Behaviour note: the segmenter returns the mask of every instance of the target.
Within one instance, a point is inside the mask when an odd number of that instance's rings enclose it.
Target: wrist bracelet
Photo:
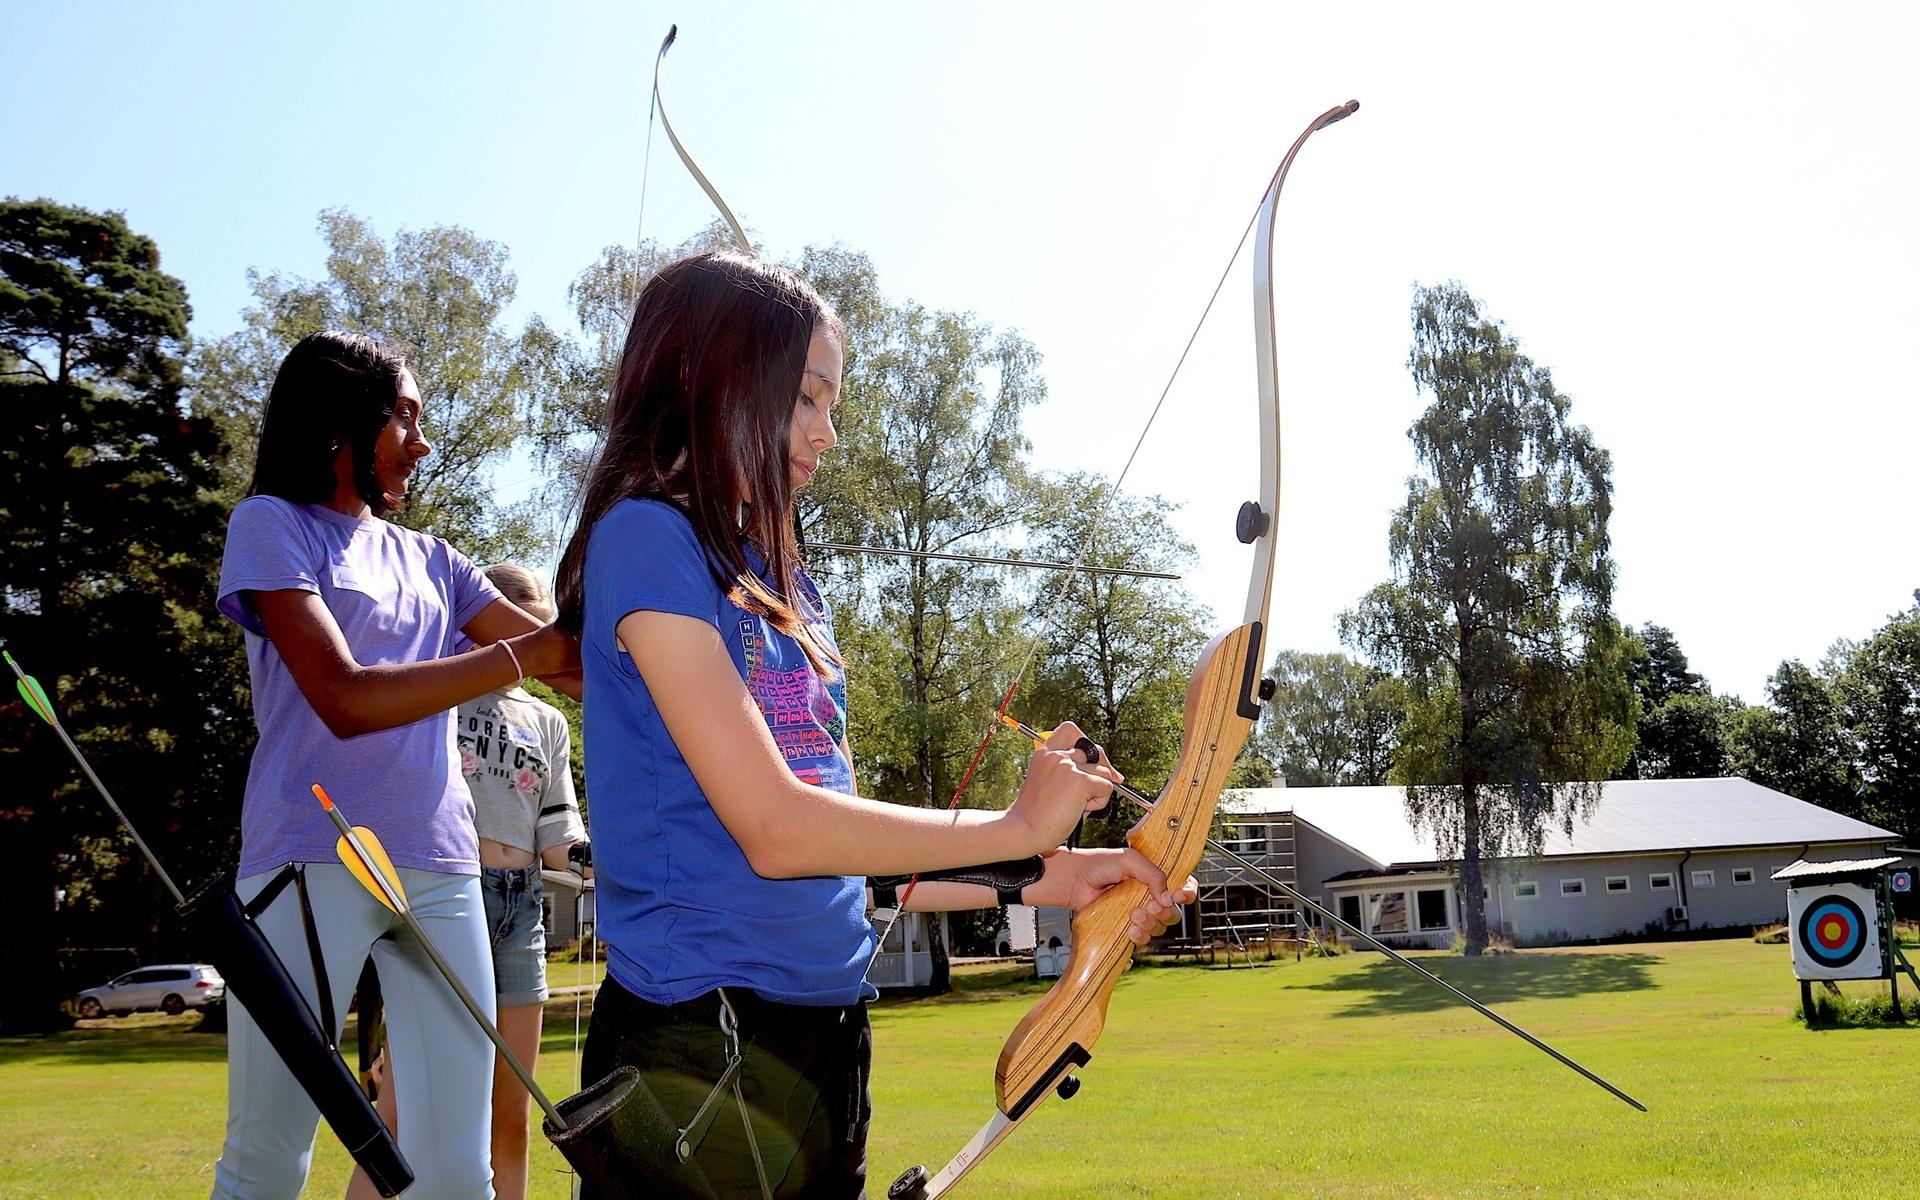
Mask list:
[[[504,639],[495,643],[505,650],[512,664],[515,676],[512,686],[517,686],[523,681],[525,677],[516,654],[508,641]]]

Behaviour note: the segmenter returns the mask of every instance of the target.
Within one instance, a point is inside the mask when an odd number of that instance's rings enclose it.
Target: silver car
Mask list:
[[[111,1014],[118,1015],[142,1009],[157,1009],[175,1016],[190,1007],[204,1007],[224,998],[225,982],[214,967],[202,964],[172,964],[141,968],[127,973],[107,984],[80,992],[75,1001],[78,1016],[89,1019]]]

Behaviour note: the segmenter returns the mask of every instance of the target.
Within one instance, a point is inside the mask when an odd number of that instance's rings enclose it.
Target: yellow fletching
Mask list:
[[[396,871],[376,834],[366,826],[354,826],[352,832],[394,893],[404,901],[405,893]],[[347,837],[343,835],[336,843],[337,854],[353,876],[384,905],[397,912]]]

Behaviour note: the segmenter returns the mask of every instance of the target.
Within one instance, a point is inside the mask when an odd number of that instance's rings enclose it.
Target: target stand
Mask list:
[[[1788,927],[1795,978],[1800,981],[1803,1015],[1810,1025],[1813,1020],[1812,984],[1848,979],[1885,979],[1890,981],[1894,1018],[1902,1021],[1897,979],[1902,969],[1920,986],[1920,980],[1896,943],[1891,905],[1893,892],[1912,887],[1912,868],[1899,867],[1900,857],[1817,862],[1798,861],[1771,876],[1788,883]]]

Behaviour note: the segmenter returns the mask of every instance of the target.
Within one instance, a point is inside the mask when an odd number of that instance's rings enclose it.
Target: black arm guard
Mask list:
[[[945,881],[979,885],[993,888],[1002,906],[1021,903],[1021,892],[1027,886],[1039,880],[1044,875],[1044,859],[1037,855],[1028,858],[918,873],[921,881]],[[897,891],[913,877],[909,875],[868,877],[868,886],[873,890],[875,909],[890,909],[898,906]]]

